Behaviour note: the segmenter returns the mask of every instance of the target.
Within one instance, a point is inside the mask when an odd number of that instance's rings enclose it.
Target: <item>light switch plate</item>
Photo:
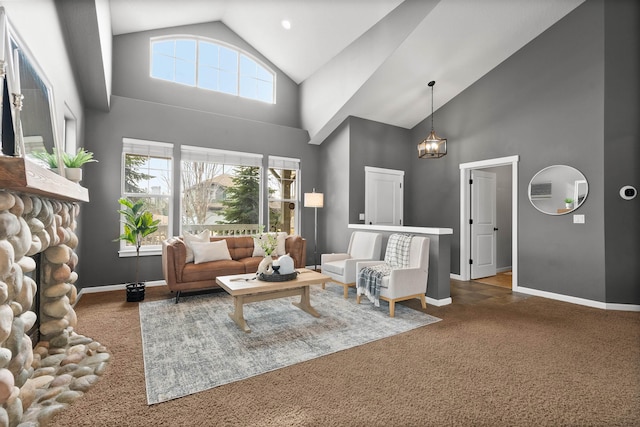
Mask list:
[[[577,214],[573,215],[573,223],[576,224],[584,224],[585,222],[585,216],[582,214]]]

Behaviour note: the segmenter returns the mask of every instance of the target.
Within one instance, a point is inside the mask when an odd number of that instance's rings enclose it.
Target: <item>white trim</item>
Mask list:
[[[460,280],[465,281],[470,280],[470,271],[468,262],[464,262],[470,258],[470,254],[468,230],[469,195],[468,184],[471,170],[500,166],[506,166],[510,165],[512,168],[512,290],[516,291],[518,287],[518,171],[519,155],[510,156],[465,163],[459,164],[460,172]]]
[[[462,276],[458,274],[450,273],[450,278],[455,280],[462,281],[463,281]]]
[[[444,235],[449,235],[453,234],[453,229],[449,228],[420,227],[412,226],[394,226],[380,225],[358,224],[348,224],[349,229],[377,230],[381,231],[396,232],[403,232],[421,234]]]
[[[405,172],[401,170],[388,169],[375,167],[365,166],[365,172],[371,172],[378,173],[391,174],[395,175],[404,176]]]
[[[73,305],[74,307],[80,300],[83,294],[107,292],[111,291],[126,290],[126,284],[122,283],[124,284],[101,286],[89,287],[83,288],[79,291],[77,296],[76,301]],[[165,280],[158,280],[152,281],[145,282],[145,287],[151,287],[162,286],[166,285]]]
[[[428,297],[426,297],[426,303],[434,306],[438,306],[438,307],[452,304],[452,298],[450,297],[443,299],[438,300]]]
[[[162,254],[162,249],[161,245],[154,245],[150,247],[141,246],[140,251],[140,256],[156,256]],[[123,249],[118,251],[119,258],[133,257],[138,256],[134,247],[130,249]]]
[[[520,286],[517,290],[513,290],[517,292],[540,297],[586,306],[601,309],[608,310],[631,311],[640,311],[640,305],[628,304],[608,303],[560,294]]]

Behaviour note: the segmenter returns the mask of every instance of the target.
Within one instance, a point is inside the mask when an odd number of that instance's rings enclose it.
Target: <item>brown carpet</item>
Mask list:
[[[84,295],[76,307],[79,332],[95,339],[107,346],[113,356],[112,362],[99,382],[69,408],[53,417],[50,425],[61,426],[466,426],[638,426],[640,410],[640,313],[607,311],[516,294],[498,287],[483,295],[479,284],[452,281],[453,304],[440,308],[428,306],[426,312],[444,320],[423,328],[168,402],[147,406],[146,401],[137,303],[125,303],[124,291]],[[173,297],[166,287],[147,288],[146,301]],[[419,309],[412,301],[409,306]]]

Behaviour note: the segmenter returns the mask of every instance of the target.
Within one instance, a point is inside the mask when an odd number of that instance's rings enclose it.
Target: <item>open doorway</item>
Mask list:
[[[517,286],[518,247],[517,242],[518,231],[517,214],[518,188],[518,167],[519,155],[460,164],[460,263],[460,280],[472,280],[473,262],[481,264],[483,269],[493,262],[496,273],[510,273],[505,275],[511,279],[511,289],[515,290]],[[489,219],[491,212],[491,208],[485,205],[479,204],[476,208],[486,213],[483,226],[487,229],[485,235],[480,237],[480,241],[485,243],[484,248],[478,244],[477,236],[472,235],[481,227],[474,229],[471,223],[472,216],[471,212],[473,207],[472,188],[470,181],[475,171],[496,172],[504,173],[505,169],[498,169],[503,166],[510,166],[510,183],[510,211],[506,212],[511,216],[510,221],[501,220],[503,231],[498,235],[499,227],[490,223]],[[496,248],[501,246],[498,240],[501,236],[509,235],[510,230],[510,251],[511,265],[510,272],[507,266],[502,266],[503,272],[497,266],[499,262]],[[486,176],[482,173],[476,173],[475,176]],[[512,227],[507,231],[504,227]],[[473,253],[481,250],[483,253]],[[486,253],[489,249],[492,253]]]

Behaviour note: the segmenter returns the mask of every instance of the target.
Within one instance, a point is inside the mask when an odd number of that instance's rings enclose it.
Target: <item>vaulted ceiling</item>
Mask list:
[[[78,7],[87,7],[86,2],[60,0],[59,11],[69,33],[74,33],[76,48],[70,49],[75,55],[88,53],[84,42],[101,40],[100,31],[109,31],[113,35],[204,22],[221,21],[259,51],[300,86],[302,126],[309,131],[311,143],[320,143],[347,117],[351,115],[406,128],[412,128],[430,114],[431,95],[426,83],[435,79],[434,105],[436,109],[447,102],[578,6],[583,0],[255,0],[94,0],[89,8],[96,19],[78,21]],[[81,85],[89,106],[108,107],[109,90],[91,88],[92,83],[86,81]],[[102,36],[99,50],[110,52],[110,45]],[[110,59],[102,55],[101,60],[105,68],[110,66]],[[283,19],[291,23],[291,29],[282,28]],[[100,28],[100,22],[110,22],[110,28]]]

